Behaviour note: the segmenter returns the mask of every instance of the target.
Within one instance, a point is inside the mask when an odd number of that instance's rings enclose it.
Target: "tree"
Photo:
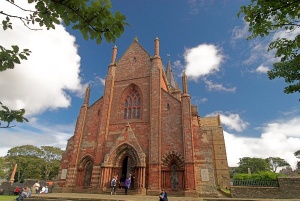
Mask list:
[[[299,150],[294,153],[294,154],[296,158],[300,159],[300,150]]]
[[[270,157],[268,158],[267,159],[268,163],[269,161],[270,168],[274,173],[276,172],[278,167],[286,167],[291,165],[283,159],[282,159],[278,157]]]
[[[44,163],[42,168],[43,170],[43,179],[46,180],[54,178],[58,173],[60,164],[60,161],[64,152],[60,148],[49,146],[42,146],[41,148],[43,153],[41,157],[44,159]]]
[[[240,160],[239,165],[236,171],[238,173],[242,173],[246,174],[248,173],[248,169],[250,169],[251,173],[257,173],[266,171],[270,171],[270,167],[267,160],[266,159],[258,158],[243,157],[243,158],[238,159]]]
[[[14,164],[18,164],[16,173],[15,178],[16,181],[23,181],[26,179],[41,179],[46,180],[54,178],[58,173],[61,159],[63,152],[60,148],[49,146],[36,147],[32,145],[23,145],[23,146],[11,148],[8,152],[7,156],[4,157],[7,162],[11,173]]]
[[[299,150],[294,153],[294,154],[296,158],[300,159],[300,150]],[[300,161],[297,161],[297,165],[296,169],[298,170],[298,173],[300,173]]]
[[[246,39],[253,39],[259,36],[262,37],[272,34],[278,31],[284,30],[290,33],[296,30],[300,28],[299,12],[300,8],[300,0],[271,1],[259,0],[252,0],[249,6],[241,6],[240,10],[238,13],[238,18],[243,12],[244,16],[244,20],[249,23],[249,32],[252,34]],[[277,77],[281,77],[285,79],[285,82],[289,84],[288,86],[284,88],[284,93],[289,93],[300,92],[300,58],[299,54],[300,40],[300,36],[299,34],[294,37],[290,36],[291,37],[278,37],[269,44],[268,51],[275,50],[275,57],[280,58],[279,62],[274,63],[274,68],[268,71],[268,76],[271,80]]]
[[[13,0],[5,0],[17,8],[21,11],[26,12],[26,16],[22,16],[17,13],[13,14],[0,10],[0,16],[4,14],[5,18],[2,22],[3,30],[13,29],[13,25],[10,18],[20,19],[27,28],[34,30],[38,30],[39,29],[32,28],[31,25],[37,24],[41,27],[45,27],[48,29],[55,29],[55,25],[63,23],[67,26],[71,25],[74,30],[79,30],[85,39],[94,39],[98,45],[102,42],[103,38],[108,42],[114,42],[124,31],[124,27],[129,24],[125,23],[126,17],[117,11],[113,15],[110,10],[112,8],[110,0],[28,0],[28,4],[34,4],[36,8],[32,10],[26,9],[19,5]],[[0,44],[0,72],[9,69],[13,69],[16,64],[20,64],[22,60],[27,60],[31,52],[27,49],[20,50],[19,45],[12,45],[11,48],[5,47]],[[28,121],[27,119],[23,117],[25,111],[24,109],[18,110],[11,110],[9,109],[1,103],[0,112],[0,122],[7,122],[7,126],[0,126],[2,128],[9,128],[11,122],[15,120],[19,122]]]
[[[0,179],[7,179],[8,177],[7,169],[6,166],[5,159],[4,157],[0,157]]]

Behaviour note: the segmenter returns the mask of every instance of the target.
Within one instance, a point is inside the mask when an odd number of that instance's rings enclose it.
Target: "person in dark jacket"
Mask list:
[[[128,193],[128,189],[130,188],[130,182],[131,184],[130,179],[131,178],[127,178],[125,181],[124,185],[125,189],[125,195],[129,194]]]
[[[159,196],[159,201],[168,201],[167,194],[163,188]]]

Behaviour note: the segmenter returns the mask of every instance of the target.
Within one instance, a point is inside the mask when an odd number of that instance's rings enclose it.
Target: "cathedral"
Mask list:
[[[165,68],[160,55],[159,38],[154,39],[154,56],[150,55],[135,38],[121,58],[117,60],[117,46],[113,47],[111,61],[108,67],[103,94],[95,103],[89,104],[90,86],[86,90],[85,97],[77,119],[74,135],[68,141],[65,153],[63,155],[57,181],[57,187],[53,188],[56,192],[105,193],[110,192],[110,180],[117,175],[119,180],[122,176],[132,176],[132,180],[130,193],[145,195],[158,195],[162,188],[170,195],[185,196],[216,197],[218,188],[228,188],[230,180],[222,125],[219,116],[211,117],[200,117],[197,106],[191,105],[191,98],[189,94],[187,77],[183,72],[182,79],[182,89],[180,89],[179,84],[175,81],[170,60],[169,59]]]

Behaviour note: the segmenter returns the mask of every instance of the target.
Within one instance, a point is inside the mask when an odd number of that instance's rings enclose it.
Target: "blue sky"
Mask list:
[[[83,94],[87,85],[91,85],[90,105],[103,95],[103,83],[111,57],[112,49],[115,44],[118,48],[117,61],[137,36],[139,42],[149,54],[153,55],[154,49],[154,40],[157,36],[160,41],[160,54],[166,67],[169,54],[176,80],[181,84],[181,74],[185,70],[188,76],[189,92],[192,98],[193,105],[197,105],[201,117],[220,114],[223,125],[229,165],[236,166],[240,157],[280,157],[286,159],[294,169],[297,160],[292,153],[300,149],[300,111],[299,94],[284,94],[283,89],[285,85],[283,79],[269,80],[265,72],[271,68],[275,60],[274,53],[266,51],[268,42],[277,37],[293,37],[300,32],[298,28],[292,33],[279,31],[268,37],[246,41],[248,24],[236,16],[240,6],[249,4],[249,0],[192,0],[188,1],[178,0],[174,1],[142,0],[112,1],[113,12],[118,10],[125,15],[130,26],[126,27],[124,33],[115,43],[111,44],[104,42],[98,46],[94,41],[85,41],[78,31],[73,31],[70,27],[57,26],[55,30],[47,31],[30,31],[17,21],[13,23],[14,31],[0,31],[1,45],[19,44],[21,48],[29,48],[32,52],[29,60],[23,62],[14,69],[0,73],[0,99],[4,104],[13,108],[26,108],[29,123],[17,124],[13,129],[0,129],[0,155],[5,156],[9,148],[29,144],[37,146],[47,145],[65,148],[67,141],[73,134],[77,116],[83,101]],[[20,12],[8,5],[3,5],[12,13]]]

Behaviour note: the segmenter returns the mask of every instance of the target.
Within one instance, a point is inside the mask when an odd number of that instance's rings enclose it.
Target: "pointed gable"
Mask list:
[[[131,45],[129,47],[118,61],[117,60],[116,67],[116,81],[120,80],[129,79],[136,79],[140,77],[144,77],[149,76],[149,73],[151,69],[151,57],[149,53],[142,47],[136,38],[135,38]]]

